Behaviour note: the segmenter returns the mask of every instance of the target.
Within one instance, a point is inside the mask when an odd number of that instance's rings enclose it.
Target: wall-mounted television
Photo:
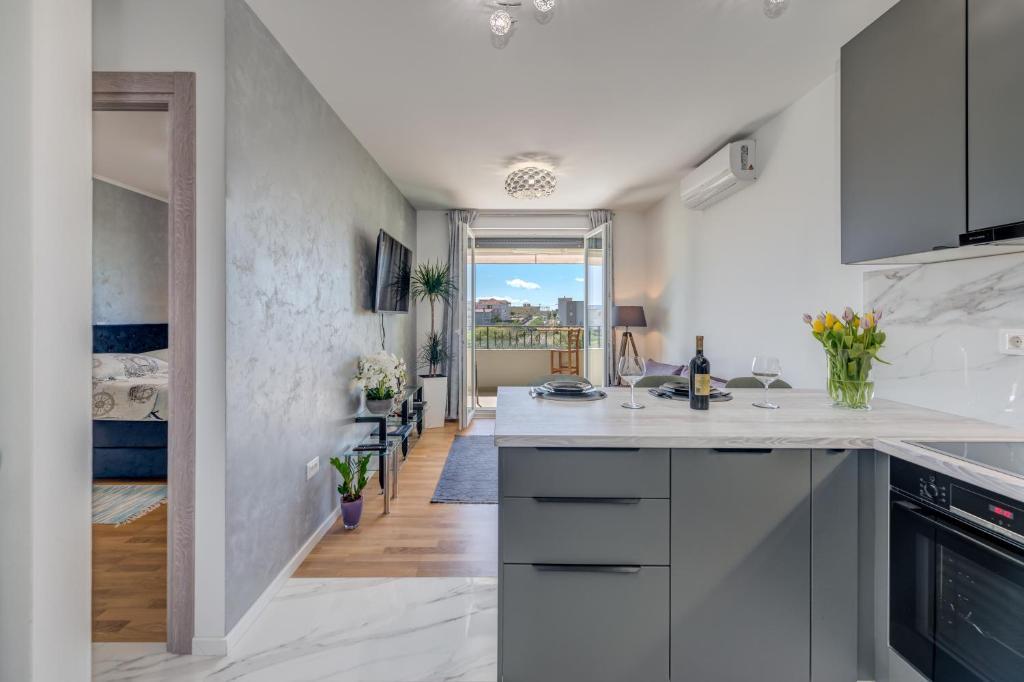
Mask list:
[[[385,312],[404,313],[409,312],[412,260],[412,251],[406,247],[382,230],[380,230],[377,242],[375,287],[374,300],[374,312]]]

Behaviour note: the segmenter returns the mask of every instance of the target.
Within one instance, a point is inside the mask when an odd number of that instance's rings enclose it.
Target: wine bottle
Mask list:
[[[703,336],[696,336],[696,353],[689,364],[689,403],[691,409],[700,410],[708,410],[710,403],[710,390],[711,386],[710,363],[703,353]]]

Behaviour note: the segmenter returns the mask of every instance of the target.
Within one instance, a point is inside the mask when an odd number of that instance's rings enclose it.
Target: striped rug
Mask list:
[[[92,523],[119,526],[136,520],[167,502],[167,486],[163,484],[131,485],[102,485],[94,484],[92,502]]]

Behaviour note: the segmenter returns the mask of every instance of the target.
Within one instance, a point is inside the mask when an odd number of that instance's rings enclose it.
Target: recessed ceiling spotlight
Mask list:
[[[788,6],[788,0],[764,0],[764,13],[768,18],[773,19],[780,17],[786,10]]]
[[[544,198],[553,194],[556,188],[557,180],[553,172],[547,169],[533,166],[528,166],[513,170],[507,177],[505,183],[505,190],[509,196],[519,199],[529,199]]]
[[[534,5],[539,12],[545,13],[549,12],[553,10],[555,6],[555,0],[534,0]]]
[[[499,36],[504,36],[508,34],[513,25],[514,21],[510,13],[504,9],[499,9],[492,14],[490,18],[490,29],[493,34]]]

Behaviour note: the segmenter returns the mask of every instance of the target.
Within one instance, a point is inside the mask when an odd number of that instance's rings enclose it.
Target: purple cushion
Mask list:
[[[659,362],[649,358],[646,362],[646,375],[653,376],[662,376],[679,375],[687,369],[685,366],[668,364]]]

